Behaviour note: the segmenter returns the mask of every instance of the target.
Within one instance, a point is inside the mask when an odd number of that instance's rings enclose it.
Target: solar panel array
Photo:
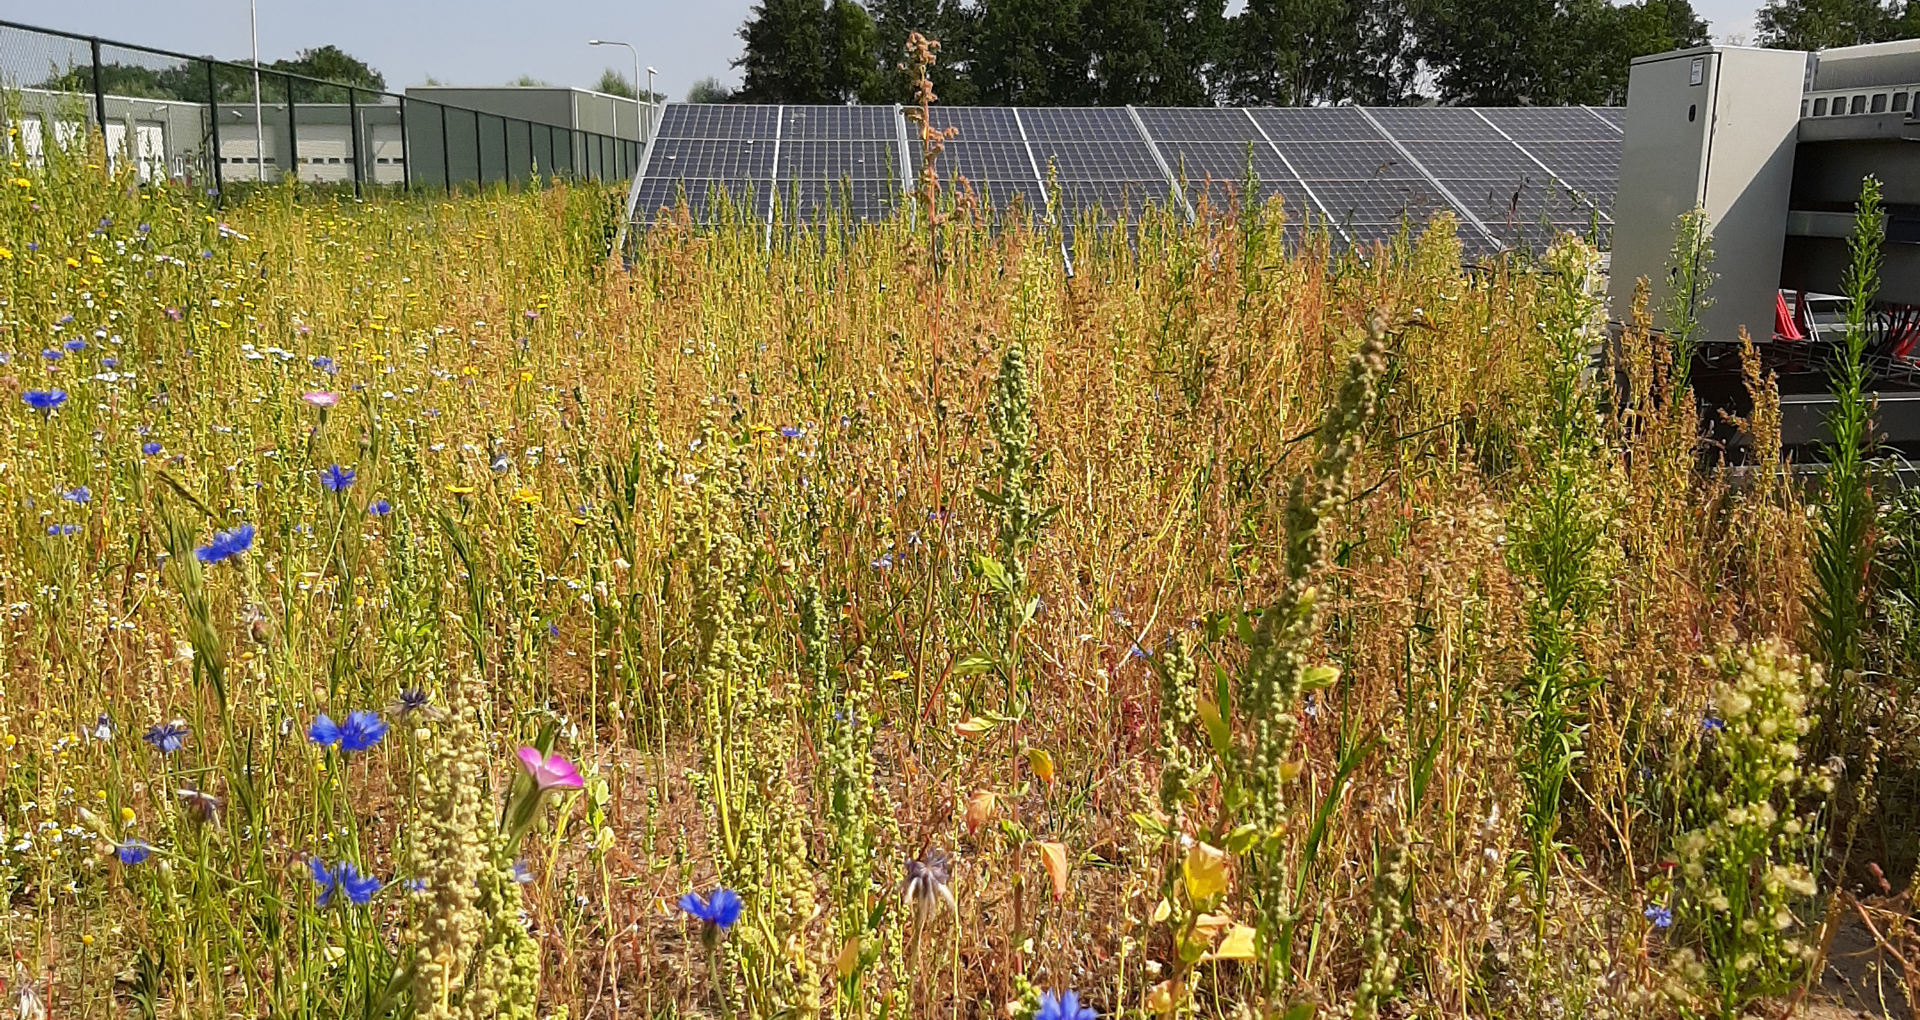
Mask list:
[[[932,126],[953,132],[936,164],[945,183],[969,192],[997,213],[1051,218],[1069,230],[1079,222],[1132,223],[1151,205],[1171,204],[1184,216],[1246,200],[1250,181],[1260,201],[1281,197],[1296,235],[1304,223],[1321,226],[1342,244],[1365,244],[1386,239],[1447,209],[1455,213],[1468,254],[1544,246],[1558,232],[1572,230],[1608,241],[1623,127],[1620,109],[1576,107],[1067,108],[935,107]],[[881,219],[897,208],[920,160],[918,133],[897,107],[669,105],[632,194],[635,219],[647,223],[684,201],[699,223],[719,218],[722,194],[744,215],[765,221],[776,208],[787,222],[835,214],[861,220]]]

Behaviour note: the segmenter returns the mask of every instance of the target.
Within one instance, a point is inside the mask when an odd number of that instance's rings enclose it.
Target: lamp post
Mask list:
[[[265,158],[261,95],[261,81],[259,71],[259,57],[257,31],[257,0],[250,0],[250,32],[252,52],[252,79],[254,98],[254,115],[256,130],[256,182],[264,181]]]
[[[593,39],[588,41],[590,46],[622,46],[628,48],[632,54],[634,69],[633,86],[637,93],[639,87],[640,57],[636,47],[627,42]],[[646,100],[649,109],[648,124],[649,134],[651,127],[651,109],[653,101],[651,77],[649,79],[648,94]],[[636,95],[636,104],[640,98]]]

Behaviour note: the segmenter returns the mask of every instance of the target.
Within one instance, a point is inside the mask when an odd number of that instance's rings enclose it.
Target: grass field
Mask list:
[[[1386,249],[1337,255],[1274,207],[1143,224],[1134,247],[1080,231],[1071,278],[1050,233],[905,219],[852,233],[655,228],[626,267],[606,259],[610,196],[588,188],[355,202],[286,188],[223,199],[107,174],[97,151],[11,164],[0,192],[0,507],[0,740],[7,1000],[24,1017],[1076,1016],[1064,993],[1103,1016],[1726,1016],[1794,994],[1840,908],[1827,876],[1880,860],[1897,883],[1910,870],[1866,810],[1891,723],[1863,753],[1881,644],[1825,683],[1816,497],[1763,468],[1737,485],[1695,451],[1700,422],[1644,324],[1608,345],[1593,251],[1568,239],[1539,261],[1464,272],[1446,220]],[[1763,394],[1747,433],[1767,458],[1777,420]],[[1620,388],[1590,371],[1601,348]]]

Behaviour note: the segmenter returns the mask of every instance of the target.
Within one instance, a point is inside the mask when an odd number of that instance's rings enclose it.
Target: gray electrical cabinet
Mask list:
[[[1706,306],[1698,314],[1703,341],[1733,341],[1743,325],[1758,339],[1770,338],[1779,284],[1801,103],[1807,81],[1808,56],[1804,52],[1710,45],[1638,58],[1631,67],[1610,269],[1610,312],[1616,320],[1627,321],[1638,278],[1648,279],[1655,328],[1668,327],[1659,311],[1670,295],[1669,263],[1678,218],[1695,207],[1704,208],[1715,254]]]

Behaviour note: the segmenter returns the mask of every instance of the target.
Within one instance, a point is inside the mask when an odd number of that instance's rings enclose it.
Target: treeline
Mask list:
[[[1607,0],[1250,0],[1230,16],[1220,0],[759,0],[742,29],[740,101],[792,103],[910,102],[909,73],[902,65],[908,34],[917,31],[942,43],[934,86],[945,103],[1000,105],[1300,105],[1330,103],[1393,104],[1436,95],[1443,101],[1492,105],[1622,102],[1632,57],[1706,42],[1708,29],[1687,0],[1637,0],[1617,6]]]
[[[211,89],[218,101],[229,105],[253,101],[253,73],[250,67],[216,63],[210,77],[205,62],[167,62],[156,66],[107,60],[100,67],[100,87],[107,95],[207,103]],[[286,101],[288,80],[274,71],[381,92],[387,87],[383,74],[332,44],[300,51],[296,57],[260,64],[260,100],[273,103]],[[55,91],[89,93],[95,88],[91,64],[77,65],[38,82],[34,87]],[[304,103],[346,103],[347,89],[308,81],[295,81],[293,100]]]

